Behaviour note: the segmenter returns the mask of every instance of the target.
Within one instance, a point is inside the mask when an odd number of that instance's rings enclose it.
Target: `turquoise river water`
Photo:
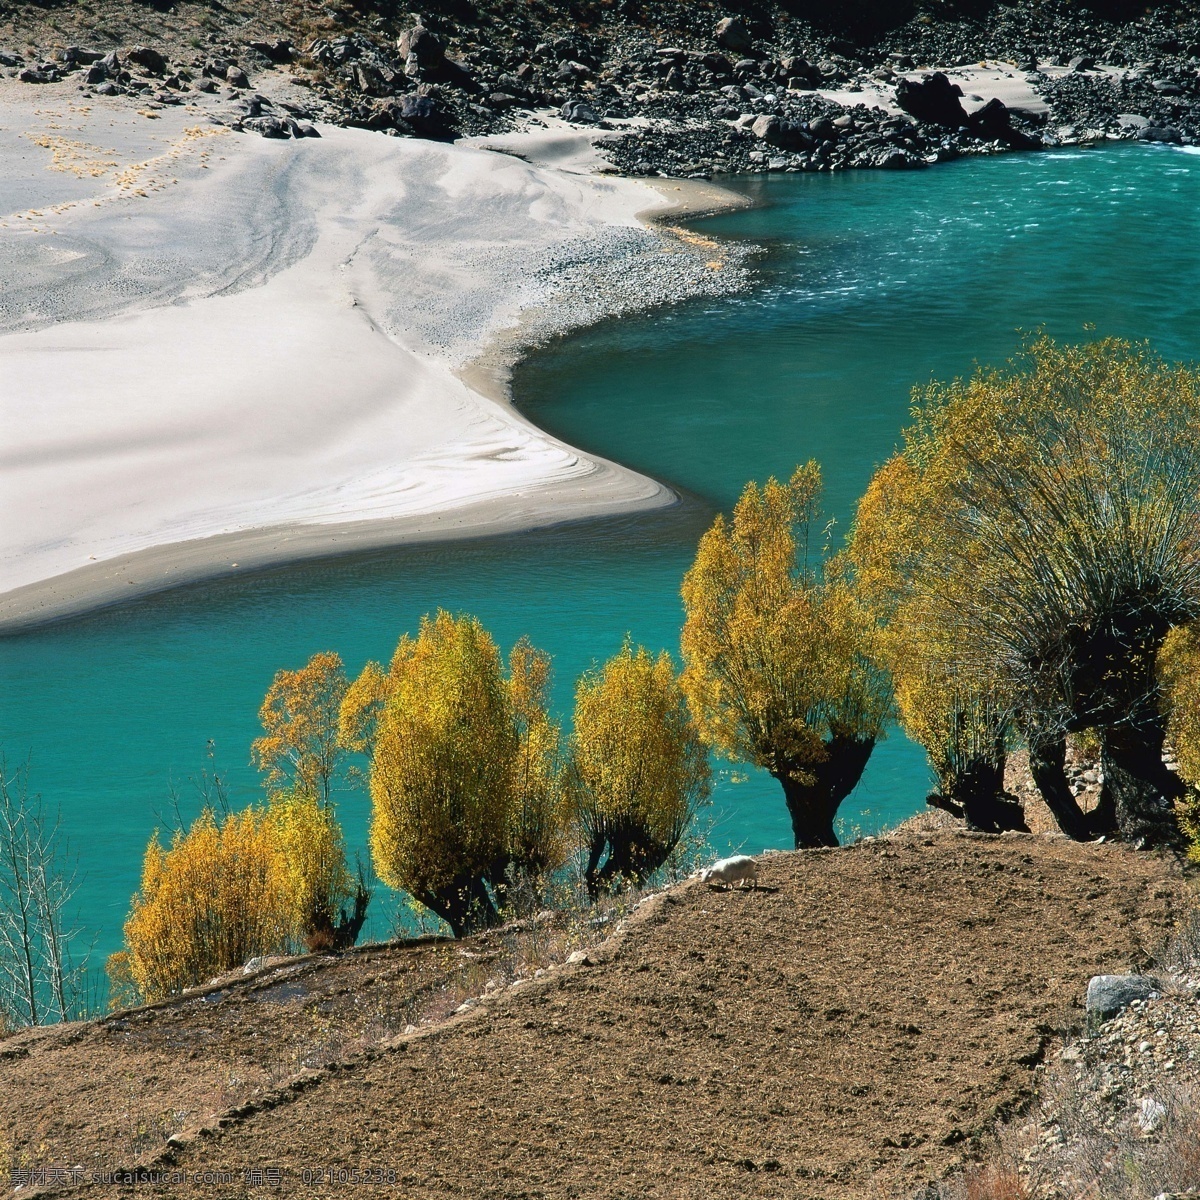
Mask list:
[[[1022,331],[1040,327],[1065,340],[1109,333],[1148,339],[1168,358],[1200,360],[1200,157],[1175,148],[1124,147],[960,162],[925,172],[768,177],[742,184],[759,206],[701,223],[705,232],[764,246],[760,283],[752,293],[604,323],[536,354],[516,372],[515,397],[534,420],[570,441],[671,483],[685,499],[669,511],[512,537],[352,557],[184,589],[0,642],[0,743],[10,762],[30,758],[33,785],[60,814],[81,868],[80,924],[97,960],[116,948],[146,842],[156,824],[172,821],[172,788],[185,819],[200,808],[194,780],[215,761],[238,805],[259,794],[248,758],[259,703],[277,668],[302,664],[315,650],[336,649],[352,671],[389,655],[399,635],[438,606],[477,614],[505,648],[524,632],[555,655],[557,701],[565,714],[577,674],[615,651],[626,633],[648,646],[677,651],[681,612],[677,589],[701,531],[750,479],[785,473],[812,456],[825,466],[828,506],[843,526],[873,469],[894,448],[907,415],[911,385],[1010,357]],[[861,786],[842,809],[846,830],[871,832],[922,808],[929,779],[920,750],[896,732],[877,749]],[[791,835],[780,792],[768,777],[720,768],[710,813],[716,849],[787,847]],[[366,800],[346,792],[340,804],[351,849],[366,845]],[[396,899],[382,894],[369,929],[382,937],[395,917]]]

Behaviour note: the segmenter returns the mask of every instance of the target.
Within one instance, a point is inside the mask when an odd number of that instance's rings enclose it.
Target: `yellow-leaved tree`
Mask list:
[[[969,698],[997,698],[1028,746],[1032,776],[1063,831],[1076,839],[1118,833],[1127,839],[1169,843],[1179,836],[1173,807],[1184,785],[1163,762],[1165,721],[1158,655],[1171,629],[1200,618],[1200,374],[1162,362],[1145,347],[1111,339],[1076,347],[1037,338],[1010,367],[919,390],[902,454],[884,467],[860,509],[852,551],[858,577],[889,624],[890,660],[955,681]],[[1064,772],[1066,737],[1092,728],[1098,734],[1105,784],[1098,807],[1082,813]]]
[[[112,964],[114,975],[127,970],[143,1000],[154,1001],[241,965],[254,956],[287,952],[293,943],[295,909],[275,823],[265,810],[252,807],[219,820],[210,809],[205,809],[185,834],[178,830],[165,850],[155,834],[147,847],[140,885],[124,927],[127,955]]]
[[[354,945],[365,921],[371,890],[361,863],[356,876],[348,869],[343,832],[332,805],[324,805],[306,791],[276,793],[269,798],[268,813],[277,838],[285,888],[291,907],[291,926],[295,940],[311,952],[346,949]]]
[[[339,736],[340,712],[350,686],[339,654],[319,651],[302,668],[277,672],[258,712],[265,733],[251,745],[252,758],[264,775],[273,811],[287,841],[292,882],[298,890],[299,926],[304,943],[312,950],[347,948],[355,943],[364,923],[372,891],[361,863],[355,879],[347,873],[343,834],[335,813],[334,786],[343,771],[348,748]]]
[[[849,545],[860,599],[880,621],[879,651],[893,678],[898,718],[907,735],[926,749],[938,786],[927,802],[965,820],[970,828],[991,832],[1026,829],[1021,805],[1004,790],[1005,765],[1013,737],[1013,703],[994,676],[963,663],[955,629],[924,619],[922,597],[908,582],[916,575],[913,566],[928,549],[924,540],[936,531],[936,521],[924,517],[923,506],[932,503],[919,473],[904,455],[895,455],[877,471],[859,506]]]
[[[402,636],[387,672],[371,663],[350,688],[342,707],[341,727],[344,744],[370,753],[371,845],[377,873],[391,886],[403,889],[447,922],[457,934],[496,923],[515,870],[537,875],[558,867],[565,853],[558,779],[558,730],[544,712],[549,660],[522,640],[514,651],[507,679],[496,644],[475,618],[442,612],[422,619],[418,637]]]
[[[1162,685],[1164,714],[1167,720],[1167,740],[1174,753],[1178,773],[1187,788],[1176,804],[1180,826],[1188,840],[1189,858],[1200,863],[1200,622],[1177,627],[1167,636],[1159,655],[1158,670]]]
[[[665,651],[654,659],[642,646],[635,649],[627,639],[621,651],[600,669],[585,674],[577,684],[573,732],[569,743],[567,788],[587,853],[585,880],[592,897],[624,881],[639,884],[665,863],[711,790],[708,753],[700,738],[669,655]]]
[[[258,713],[265,733],[252,744],[251,755],[262,772],[269,792],[283,790],[315,797],[323,806],[330,803],[332,788],[346,750],[339,741],[339,715],[348,684],[341,657],[331,652],[318,652],[302,668],[277,672]]]
[[[703,538],[681,588],[686,611],[681,643],[685,665],[681,684],[705,742],[730,759],[754,764],[772,773],[783,789],[797,847],[837,845],[833,822],[842,801],[856,785],[891,712],[892,686],[881,662],[876,621],[859,600],[851,580],[811,542],[819,519],[820,468],[811,461],[784,483],[748,484],[728,521],[720,515]]]

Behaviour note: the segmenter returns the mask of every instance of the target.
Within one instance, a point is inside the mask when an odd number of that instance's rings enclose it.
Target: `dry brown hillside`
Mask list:
[[[1047,1035],[1079,1021],[1088,976],[1143,965],[1186,900],[1187,885],[1173,863],[1120,846],[1077,845],[1055,837],[973,835],[944,831],[767,859],[762,890],[724,893],[691,882],[644,904],[582,964],[564,966],[493,996],[447,1022],[405,1034],[404,1023],[462,998],[443,984],[467,962],[479,987],[504,956],[506,933],[466,942],[375,947],[338,959],[310,959],[153,1009],[0,1041],[0,1146],[6,1139],[17,1166],[101,1170],[140,1164],[176,1174],[170,1182],[46,1187],[45,1194],[268,1196],[277,1171],[285,1194],[429,1197],[876,1197],[907,1193],[977,1152],[997,1116],[1022,1105]],[[380,1172],[353,1186],[356,1171]]]

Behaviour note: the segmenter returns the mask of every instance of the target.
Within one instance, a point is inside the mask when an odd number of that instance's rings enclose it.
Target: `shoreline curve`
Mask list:
[[[113,552],[73,568],[22,581],[0,594],[0,635],[13,635],[186,584],[361,551],[502,535],[663,508],[679,502],[671,488],[598,456],[574,449],[538,429],[516,408],[510,386],[513,365],[549,339],[606,317],[692,295],[696,280],[635,296],[626,291],[576,304],[568,287],[530,304],[528,294],[492,307],[510,320],[489,330],[481,351],[456,364],[453,355],[419,343],[438,331],[434,321],[414,339],[378,286],[378,276],[360,273],[350,290],[350,317],[415,355],[439,376],[426,393],[452,397],[455,405],[477,404],[491,428],[500,426],[508,441],[473,446],[481,416],[471,409],[465,448],[470,471],[472,454],[497,476],[463,495],[427,488],[413,510],[357,517],[350,503],[341,517],[334,506],[315,520],[271,521],[124,549],[114,539]],[[616,232],[627,242],[605,260],[606,246],[597,244],[598,270],[625,275],[639,256],[661,255],[666,241],[677,258],[703,257],[669,230],[670,222],[749,203],[735,193],[695,181],[597,179],[588,134],[557,130],[557,161],[538,161],[538,146],[515,149],[539,178],[520,178],[516,190],[541,187],[585,233],[574,287],[590,283],[586,233]],[[186,295],[165,308],[158,298],[142,308],[90,322],[97,329],[167,313],[152,329],[191,310],[204,337],[200,314],[211,314],[216,303],[203,296],[196,302]],[[449,174],[473,171],[474,201],[487,196],[487,170],[479,171],[485,145],[439,149]],[[32,343],[45,359],[45,339],[57,329],[83,330],[69,319],[0,336],[0,355],[9,349],[11,363]],[[285,265],[239,294],[253,303],[265,299],[296,267]],[[533,470],[503,478],[504,457],[523,453],[541,457]],[[728,291],[744,285],[745,274],[733,263],[728,277],[711,290]],[[509,171],[498,183],[498,202],[503,204],[515,188]],[[320,250],[321,230],[315,229],[301,264]],[[633,229],[652,230],[654,240],[639,249]],[[518,259],[526,248],[514,236],[505,249]],[[456,462],[434,462],[432,472],[453,473]],[[31,442],[26,458],[36,462],[36,444]],[[350,245],[350,264],[363,247]],[[345,131],[329,131],[344,141]]]

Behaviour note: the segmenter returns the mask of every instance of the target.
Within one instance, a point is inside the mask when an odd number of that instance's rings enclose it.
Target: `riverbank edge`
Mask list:
[[[514,505],[517,495],[505,496],[503,511],[497,511],[497,496],[424,513],[323,524],[290,524],[259,527],[148,547],[15,588],[0,596],[0,637],[15,636],[177,588],[303,563],[311,564],[352,554],[533,532],[671,507],[680,502],[673,489],[596,454],[580,451],[593,468],[585,478],[613,472],[645,480],[646,494],[631,498],[578,500],[580,480],[558,481],[521,492],[524,503]],[[455,373],[471,391],[520,413],[511,388],[513,371],[521,360],[545,344],[526,311],[518,324],[493,336],[477,356]],[[659,193],[665,202],[634,213],[641,223],[666,229],[681,221],[751,206],[749,198],[705,181],[633,179]],[[559,319],[557,336],[580,330],[606,317],[589,314],[576,324]]]

